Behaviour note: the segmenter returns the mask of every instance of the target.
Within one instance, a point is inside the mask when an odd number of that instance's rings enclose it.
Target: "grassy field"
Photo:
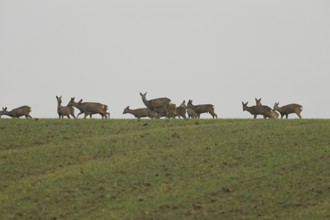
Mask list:
[[[211,120],[105,120],[70,120],[48,119],[30,120],[0,119],[0,219],[240,219],[330,219],[330,120],[241,120],[237,119]]]

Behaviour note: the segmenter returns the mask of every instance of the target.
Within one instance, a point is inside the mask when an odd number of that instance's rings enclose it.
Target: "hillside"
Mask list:
[[[330,219],[330,120],[241,120],[237,119],[213,120],[98,120],[68,120],[50,119],[29,120],[0,119],[0,204],[0,219],[258,219]]]

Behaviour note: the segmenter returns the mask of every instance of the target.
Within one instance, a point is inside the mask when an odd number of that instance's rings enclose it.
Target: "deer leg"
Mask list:
[[[288,114],[286,114],[286,119],[288,119]]]
[[[302,118],[301,116],[300,113],[296,113],[301,120]]]
[[[83,112],[79,112],[81,113],[78,113],[77,117],[78,119],[79,115],[83,114]]]

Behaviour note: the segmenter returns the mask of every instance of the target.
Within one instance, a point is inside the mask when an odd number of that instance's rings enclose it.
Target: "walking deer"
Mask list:
[[[213,118],[218,118],[217,114],[214,111],[214,105],[210,104],[194,105],[192,104],[192,100],[189,100],[187,104],[187,109],[190,108],[197,114],[197,118],[200,118],[200,114],[204,113],[208,113],[212,115]]]
[[[76,118],[74,114],[74,108],[71,106],[61,106],[62,100],[62,96],[58,97],[59,96],[56,96],[57,102],[58,103],[57,108],[57,112],[59,116],[59,118],[63,118],[65,116],[70,119],[70,114],[73,118],[77,119]]]
[[[72,106],[75,107],[80,110],[80,112],[77,116],[77,118],[78,118],[80,114],[84,114],[84,120],[89,115],[91,119],[93,114],[100,114],[102,117],[102,119],[105,118],[109,117],[110,119],[110,114],[111,113],[107,112],[108,108],[108,106],[104,104],[93,102],[81,102],[83,101],[82,99],[78,102],[79,103],[75,102],[75,98],[73,97],[68,104],[68,106]]]
[[[6,115],[11,117],[14,118],[20,118],[21,116],[25,116],[27,118],[33,118],[30,115],[30,113],[32,110],[30,106],[27,106],[25,105],[20,107],[10,110],[12,111],[7,111],[7,107],[2,108],[2,111],[0,112],[0,116],[2,115]]]
[[[285,105],[281,107],[279,107],[279,102],[275,102],[273,110],[276,111],[278,111],[281,115],[281,120],[285,114],[286,118],[287,119],[288,119],[288,115],[292,113],[298,114],[297,115],[300,119],[302,118],[300,113],[302,112],[303,108],[301,105],[297,104],[291,104]]]

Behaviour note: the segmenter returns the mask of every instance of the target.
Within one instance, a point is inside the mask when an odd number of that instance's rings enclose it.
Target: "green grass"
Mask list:
[[[0,119],[0,219],[330,219],[330,120],[240,120],[236,119],[214,120],[96,120],[66,120],[50,119],[30,120]]]

